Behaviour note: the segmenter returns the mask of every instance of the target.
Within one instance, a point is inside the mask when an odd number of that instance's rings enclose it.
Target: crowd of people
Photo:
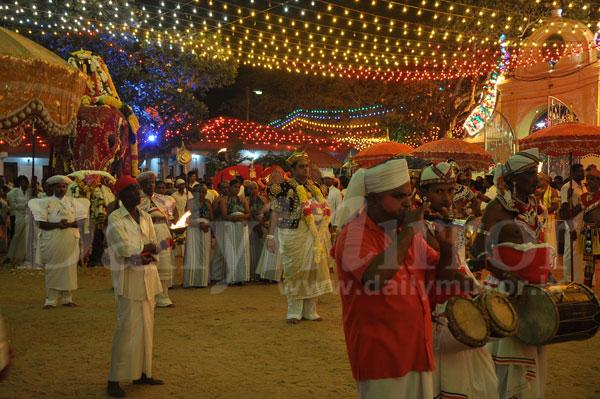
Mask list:
[[[119,317],[115,331],[107,393],[115,398],[125,396],[118,382],[132,379],[137,384],[163,384],[151,375],[154,309],[175,307],[168,290],[175,285],[176,256],[183,257],[183,288],[206,287],[212,284],[240,286],[250,282],[282,282],[287,301],[287,323],[323,320],[317,311],[318,297],[334,291],[330,275],[336,266],[343,311],[343,323],[351,367],[360,398],[459,397],[481,398],[544,397],[546,346],[529,346],[510,336],[490,343],[485,347],[471,348],[456,341],[449,330],[445,310],[449,298],[467,294],[477,295],[489,288],[511,294],[519,280],[541,285],[554,281],[551,271],[555,251],[565,267],[564,279],[592,285],[596,259],[600,254],[598,227],[600,223],[600,170],[576,164],[568,182],[538,172],[539,158],[536,150],[519,152],[489,174],[473,179],[470,169],[461,169],[453,159],[410,172],[406,160],[394,157],[376,166],[357,170],[350,179],[325,171],[320,182],[312,180],[307,153],[294,152],[287,161],[291,176],[273,176],[266,188],[237,176],[214,187],[209,180],[198,181],[196,173],[160,180],[154,171],[119,178],[112,187],[114,197],[87,247],[79,231],[89,220],[90,201],[66,196],[71,179],[56,175],[44,181],[42,193],[22,175],[0,201],[6,262],[19,263],[28,257],[46,269],[46,309],[55,309],[61,296],[63,306],[76,306],[71,292],[77,288],[77,267],[85,263],[79,251],[107,253],[103,262],[110,264]],[[510,260],[516,252],[520,257],[510,272],[486,261],[487,278],[481,282],[478,266],[469,265],[469,260],[490,259]],[[476,220],[476,233],[470,238],[462,227],[467,220]],[[34,252],[27,255],[29,241],[34,240]]]

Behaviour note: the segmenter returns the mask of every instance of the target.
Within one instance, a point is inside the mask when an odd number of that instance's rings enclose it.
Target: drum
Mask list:
[[[523,342],[530,345],[540,345],[587,339],[592,338],[600,328],[600,302],[594,293],[586,286],[576,283],[565,285],[543,286],[533,285],[525,285],[522,295],[510,299],[518,313],[518,325],[516,335]]]
[[[448,321],[448,328],[456,340],[466,345],[474,348],[481,347],[488,341],[489,335],[489,329],[487,317],[483,311],[471,299],[460,296],[454,296],[447,300],[444,312]]]
[[[495,291],[488,291],[476,297],[474,301],[482,307],[487,314],[489,322],[490,332],[490,337],[497,338],[501,338],[514,335],[516,333],[517,329],[518,318],[516,310],[506,296],[499,292]]]

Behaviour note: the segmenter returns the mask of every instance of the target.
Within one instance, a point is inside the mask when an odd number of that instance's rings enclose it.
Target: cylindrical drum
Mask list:
[[[506,296],[499,292],[495,291],[489,291],[479,295],[474,299],[476,303],[480,305],[487,314],[490,328],[490,336],[494,338],[501,338],[514,335],[516,333],[517,329],[518,318],[516,310]]]
[[[511,299],[518,315],[517,337],[523,342],[530,345],[540,345],[592,338],[600,328],[600,302],[594,293],[586,286],[576,283],[565,285],[543,286],[535,285],[529,285],[525,286],[522,294]]]
[[[480,307],[474,303],[471,299],[461,296],[456,296],[448,299],[446,303],[446,307],[444,312],[448,321],[448,328],[457,341],[474,348],[483,346],[488,340],[490,334],[487,317]]]

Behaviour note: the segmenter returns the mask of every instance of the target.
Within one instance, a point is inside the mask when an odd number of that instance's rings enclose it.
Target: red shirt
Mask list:
[[[333,250],[338,270],[343,313],[343,323],[348,353],[354,379],[359,380],[393,378],[401,377],[411,371],[430,371],[434,369],[432,342],[433,338],[431,317],[427,295],[425,289],[425,276],[428,265],[436,265],[439,259],[439,254],[428,246],[420,234],[415,235],[404,262],[392,280],[388,281],[379,291],[373,291],[362,285],[362,276],[374,257],[387,249],[393,240],[364,213],[346,225],[339,234]]]

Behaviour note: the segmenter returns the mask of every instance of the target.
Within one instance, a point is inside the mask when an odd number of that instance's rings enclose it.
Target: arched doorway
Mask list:
[[[538,114],[533,120],[530,126],[528,135],[547,127],[559,124],[571,122],[577,122],[580,120],[572,109],[556,97],[548,96],[548,104],[546,110],[538,113]]]
[[[485,148],[492,156],[495,163],[501,162],[503,163],[516,152],[516,143],[515,134],[510,124],[504,116],[499,111],[495,111],[488,122],[484,125]]]

